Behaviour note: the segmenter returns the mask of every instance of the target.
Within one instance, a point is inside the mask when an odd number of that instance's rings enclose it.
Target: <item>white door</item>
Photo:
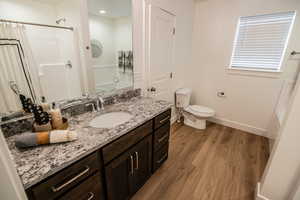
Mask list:
[[[172,101],[174,96],[171,88],[173,59],[173,53],[175,34],[175,16],[166,11],[154,6],[150,6],[149,14],[150,18],[148,34],[149,41],[148,48],[149,53],[148,56],[148,92],[149,96],[159,99],[170,101]]]

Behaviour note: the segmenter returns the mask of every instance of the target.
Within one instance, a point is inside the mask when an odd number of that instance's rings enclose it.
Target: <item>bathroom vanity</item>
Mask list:
[[[56,199],[104,199],[115,200],[128,199],[142,187],[143,185],[151,176],[164,162],[168,158],[169,136],[170,132],[171,104],[164,101],[157,101],[150,98],[136,97],[120,103],[107,106],[104,111],[84,113],[75,117],[71,120],[71,128],[77,132],[79,136],[78,140],[73,142],[54,145],[42,146],[26,150],[19,150],[14,145],[15,136],[8,137],[7,141],[15,161],[17,170],[22,180],[29,199],[37,200]],[[90,127],[89,122],[96,117],[108,113],[116,111],[128,112],[133,116],[128,122],[112,128],[102,129]]]

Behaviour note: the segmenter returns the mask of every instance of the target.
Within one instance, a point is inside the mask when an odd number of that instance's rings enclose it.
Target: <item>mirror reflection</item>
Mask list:
[[[91,44],[92,64],[92,72],[95,85],[95,89],[97,93],[109,92],[116,89],[120,89],[130,87],[133,85],[133,62],[132,39],[132,9],[131,0],[88,0],[88,8],[89,28]]]
[[[132,37],[132,5],[131,0],[86,0],[88,10],[85,11],[88,16],[86,23],[88,28],[81,28],[80,19],[80,7],[67,7],[62,1],[43,0],[43,8],[34,4],[29,7],[26,1],[14,0],[2,0],[0,8],[0,113],[0,117],[11,113],[24,111],[24,100],[39,104],[46,101],[48,103],[80,98],[87,94],[92,95],[96,93],[110,93],[116,90],[133,87],[133,60]],[[86,50],[84,44],[80,43],[80,37],[90,36],[90,49]],[[86,56],[82,51],[90,51],[90,57]],[[93,82],[92,86],[89,81]]]
[[[49,102],[62,100],[81,96],[82,91],[79,74],[79,62],[76,57],[74,42],[74,35],[72,31],[55,29],[46,27],[27,26],[18,24],[2,23],[0,26],[0,36],[1,40],[0,45],[0,68],[1,72],[0,78],[1,84],[0,95],[2,100],[0,103],[1,113],[5,113],[9,112],[18,111],[22,108],[22,102],[20,102],[20,96],[21,94],[29,98],[35,103],[41,102],[42,96]]]

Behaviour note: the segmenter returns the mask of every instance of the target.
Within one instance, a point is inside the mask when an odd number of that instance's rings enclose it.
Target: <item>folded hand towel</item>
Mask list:
[[[15,145],[20,148],[23,148],[36,146],[44,144],[59,143],[63,142],[67,142],[72,141],[77,139],[77,133],[73,131],[65,130],[56,130],[54,131],[48,132],[30,133],[21,135],[17,137],[15,141]]]

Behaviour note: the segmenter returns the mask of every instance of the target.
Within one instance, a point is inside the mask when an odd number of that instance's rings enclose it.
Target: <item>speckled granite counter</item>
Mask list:
[[[78,140],[73,142],[43,146],[22,150],[16,148],[14,142],[16,136],[7,137],[7,142],[12,154],[14,160],[16,164],[16,168],[25,188],[26,189],[55,173],[105,145],[125,134],[147,121],[165,111],[173,105],[165,101],[157,101],[150,98],[140,97],[136,97],[124,102],[111,105],[106,107],[104,111],[96,113],[86,113],[75,117],[70,120],[70,129],[76,130],[78,134]],[[114,111],[123,111],[128,112],[134,116],[130,121],[111,129],[98,129],[89,126],[89,122],[95,117],[104,113]]]

